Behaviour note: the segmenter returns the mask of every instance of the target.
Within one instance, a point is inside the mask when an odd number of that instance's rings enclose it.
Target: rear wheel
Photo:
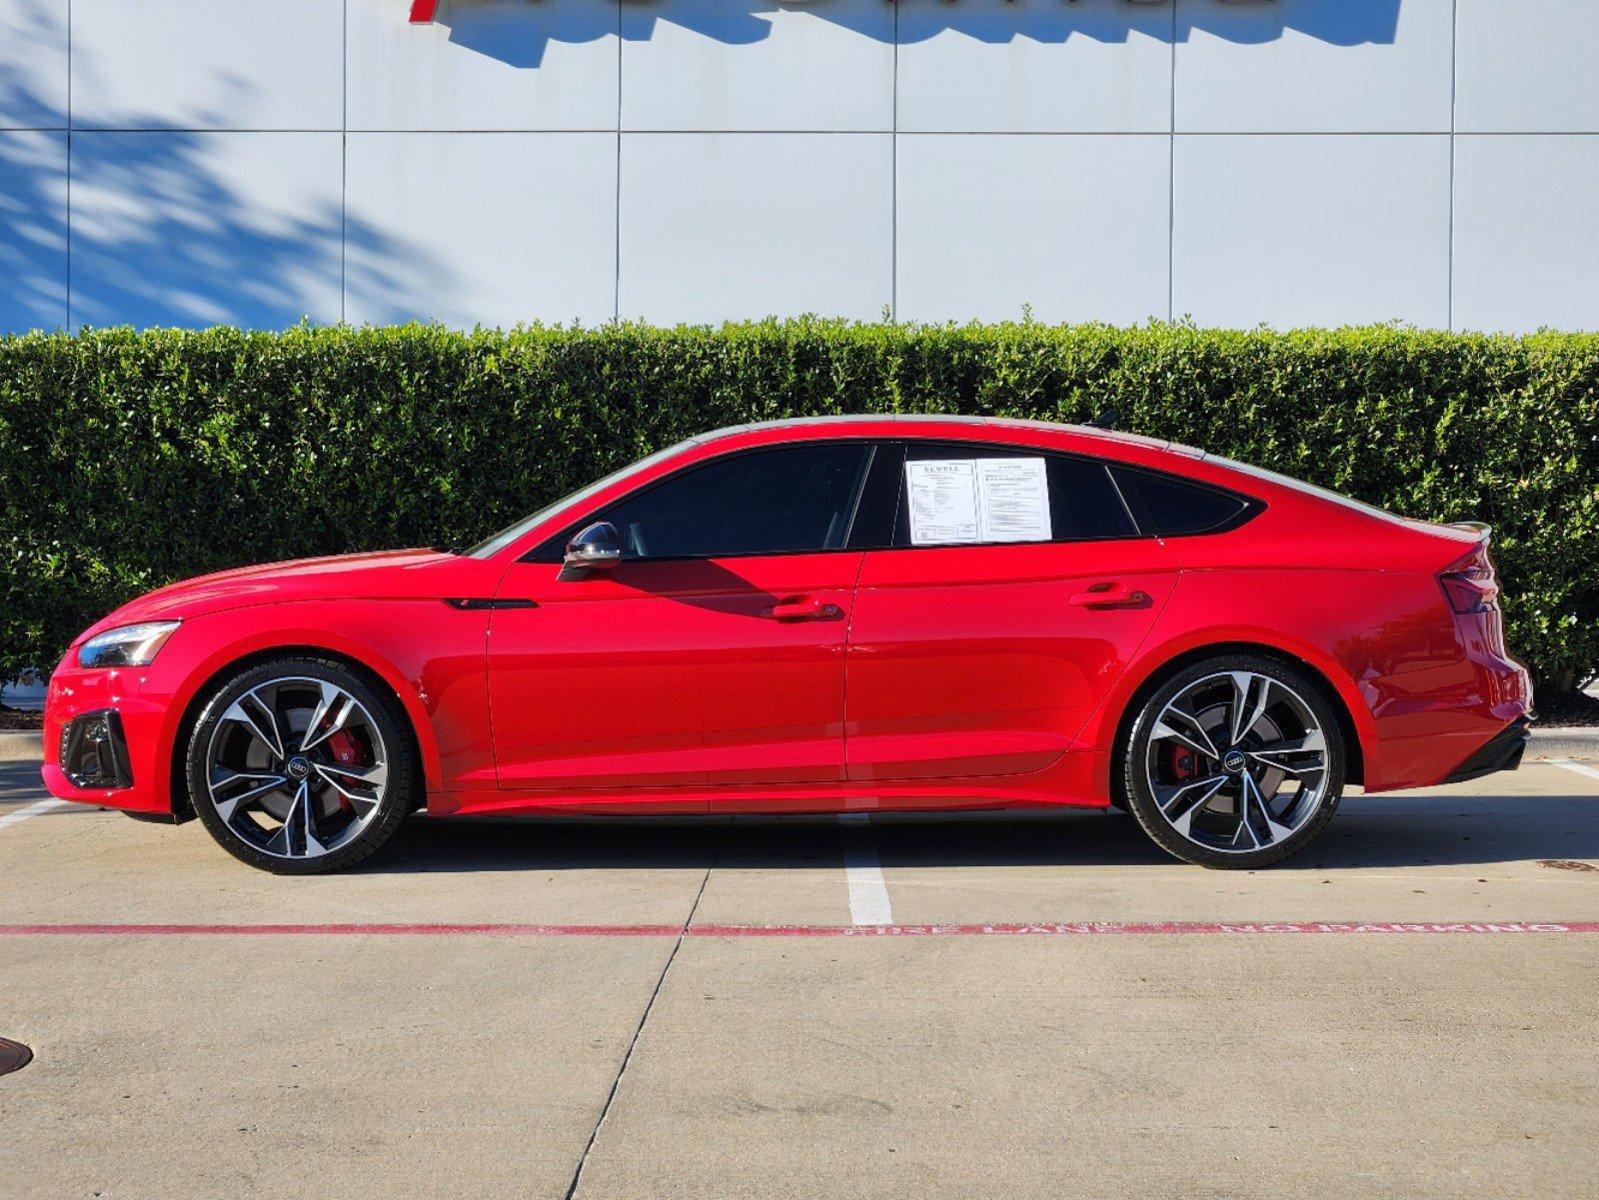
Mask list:
[[[1179,671],[1146,699],[1132,725],[1123,755],[1122,791],[1129,808],[1152,839],[1177,858],[1213,868],[1256,868],[1284,859],[1314,840],[1331,820],[1342,793],[1346,761],[1344,739],[1335,713],[1319,688],[1302,672],[1268,657],[1247,655],[1219,655]]]
[[[368,857],[383,845],[413,806],[419,777],[414,749],[400,704],[339,662],[320,658],[286,657],[249,668],[222,683],[204,707],[187,748],[189,792],[197,815],[223,848],[250,865],[280,874],[311,874],[341,869]]]

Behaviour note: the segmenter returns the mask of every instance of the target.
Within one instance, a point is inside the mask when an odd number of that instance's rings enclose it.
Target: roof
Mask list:
[[[1175,446],[1169,441],[1126,432],[1095,427],[1017,418],[953,414],[925,414],[885,413],[798,417],[724,427],[687,439],[689,443],[698,444],[745,433],[777,429],[893,423],[1022,429],[1062,433],[1158,449],[1189,449]]]

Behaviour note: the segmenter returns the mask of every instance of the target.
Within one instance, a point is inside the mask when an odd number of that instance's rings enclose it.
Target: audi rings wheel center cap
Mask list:
[[[296,756],[287,762],[287,772],[290,777],[296,780],[304,780],[309,776],[311,769],[309,761],[303,757]]]
[[[1230,750],[1222,758],[1222,765],[1225,771],[1234,774],[1238,774],[1244,771],[1246,764],[1246,758],[1243,752],[1236,750]]]

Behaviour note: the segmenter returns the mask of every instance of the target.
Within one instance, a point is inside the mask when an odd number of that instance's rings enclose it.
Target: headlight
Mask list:
[[[138,666],[148,665],[168,638],[179,627],[180,621],[163,621],[136,624],[106,631],[90,639],[79,648],[77,656],[79,665],[84,668]]]

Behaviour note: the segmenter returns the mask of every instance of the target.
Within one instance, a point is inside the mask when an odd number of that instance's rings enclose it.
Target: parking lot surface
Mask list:
[[[1593,1196],[1599,1163],[1599,769],[1541,763],[1451,789],[1347,800],[1326,836],[1298,859],[1261,873],[1209,872],[1165,858],[1124,815],[611,822],[410,821],[378,861],[348,874],[288,880],[254,872],[224,855],[196,822],[174,829],[44,800],[34,763],[0,763],[0,1034],[32,1046],[36,1060],[0,1081],[0,1197],[422,1196],[613,1197],[1050,1196]]]

